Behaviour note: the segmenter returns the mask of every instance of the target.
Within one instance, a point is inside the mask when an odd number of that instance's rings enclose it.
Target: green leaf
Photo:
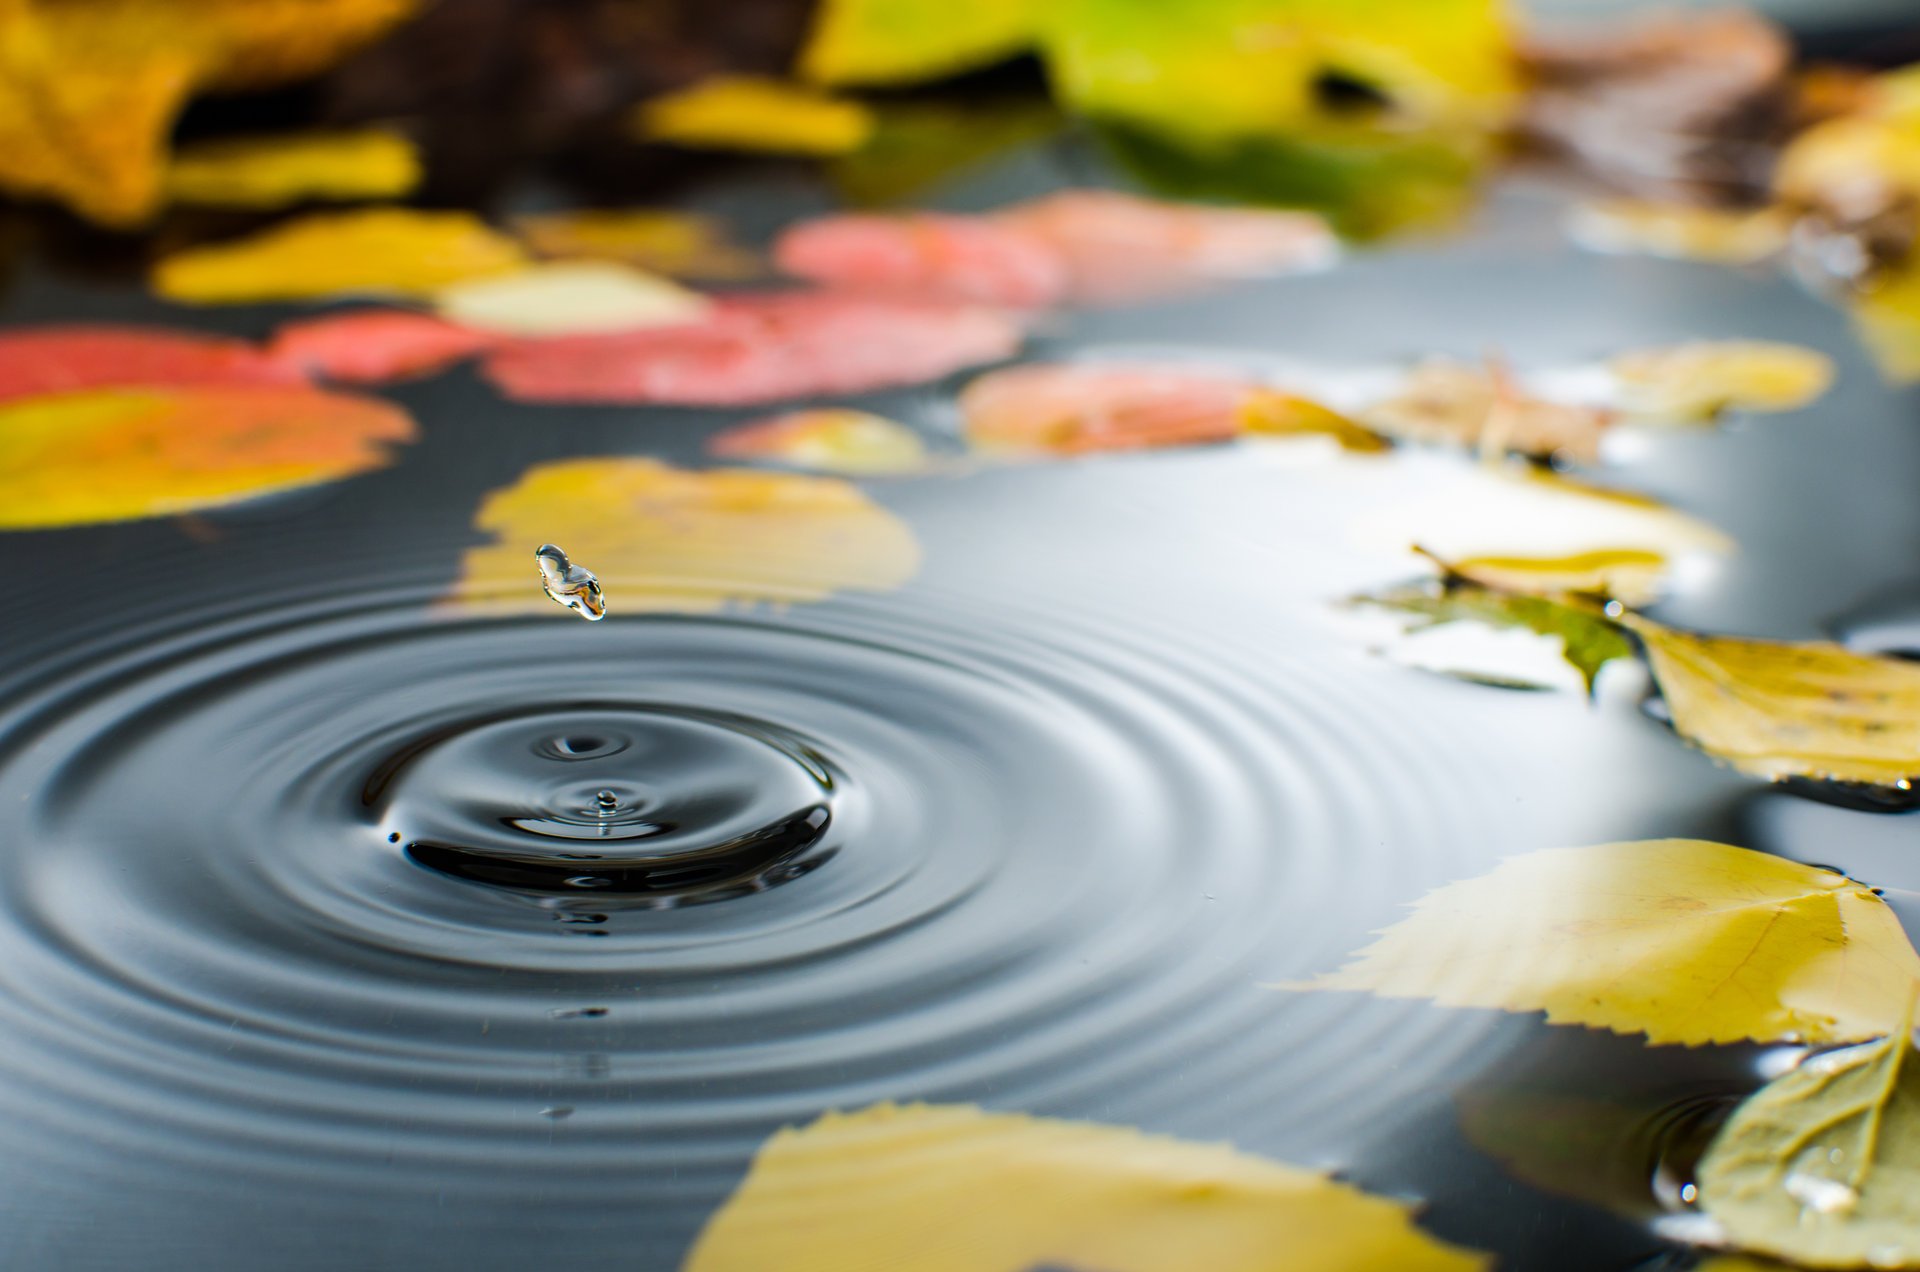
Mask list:
[[[1920,1266],[1920,1065],[1911,1064],[1911,1007],[1898,1032],[1875,1043],[1814,1057],[1760,1090],[1738,1108],[1712,1144],[1698,1171],[1700,1205],[1722,1226],[1731,1244],[1820,1268],[1910,1268]]]
[[[1522,628],[1562,640],[1564,659],[1580,673],[1590,694],[1600,669],[1612,660],[1635,655],[1633,642],[1604,614],[1572,603],[1493,590],[1457,579],[1408,584],[1352,598],[1354,604],[1369,605],[1414,615],[1425,620],[1416,627],[1429,627],[1463,620],[1497,628]]]
[[[799,62],[803,77],[828,85],[891,85],[924,81],[986,66],[1013,56],[1031,44],[1041,0],[969,0],[965,4],[937,3],[926,0],[823,0]]]

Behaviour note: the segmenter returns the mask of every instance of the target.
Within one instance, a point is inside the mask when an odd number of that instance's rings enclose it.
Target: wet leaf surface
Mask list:
[[[852,475],[902,475],[926,471],[930,458],[926,445],[915,431],[897,422],[871,413],[848,409],[819,409],[794,412],[732,428],[717,435],[708,446],[711,453],[720,457],[771,462],[814,470]]]
[[[153,288],[165,298],[190,305],[319,299],[355,294],[430,296],[454,283],[511,272],[526,263],[520,247],[469,213],[383,208],[341,213],[314,214],[278,224],[251,237],[184,250],[162,260],[154,271]]]
[[[96,0],[92,3],[16,0],[0,9],[0,183],[16,193],[54,197],[88,218],[112,225],[135,225],[159,209],[165,187],[167,139],[176,117],[191,95],[206,89],[243,89],[276,84],[313,73],[392,25],[414,7],[408,0]]]
[[[0,529],[31,529],[137,519],[207,508],[339,479],[390,463],[390,444],[412,440],[415,428],[405,411],[376,400],[297,387],[225,386],[101,389],[17,401],[0,407]]]
[[[1194,1143],[1120,1127],[988,1112],[970,1106],[882,1105],[852,1113],[830,1113],[803,1128],[782,1130],[762,1147],[744,1183],[703,1230],[683,1272],[839,1272],[852,1267],[913,1268],[920,1272],[995,1272],[1042,1267],[1127,1272],[1417,1272],[1464,1272],[1489,1266],[1487,1258],[1428,1236],[1412,1225],[1409,1205],[1368,1195],[1319,1173],[1238,1152],[1226,1145]]]
[[[304,379],[301,369],[281,362],[248,342],[225,336],[160,328],[81,324],[13,329],[0,333],[0,403],[33,396],[102,387],[240,384],[298,384]]]
[[[1906,1013],[1920,961],[1891,910],[1870,889],[1841,875],[1750,850],[1706,841],[1673,839],[1548,850],[1510,858],[1486,875],[1437,888],[1342,969],[1286,988],[1363,991],[1386,997],[1431,999],[1447,1006],[1545,1012],[1548,1022],[1645,1034],[1652,1044],[1806,1041],[1814,1044],[1859,1041],[1893,1030]]]
[[[286,134],[211,140],[182,147],[175,155],[166,175],[167,196],[174,202],[206,206],[271,209],[311,200],[353,201],[400,198],[414,191],[422,176],[421,159],[409,139],[391,131],[372,129],[355,132]]]
[[[1701,1206],[1724,1228],[1731,1244],[1781,1257],[1807,1267],[1888,1269],[1920,1266],[1920,1064],[1914,1063],[1910,1011],[1891,1035],[1871,1044],[1816,1056],[1767,1085],[1737,1108],[1702,1160],[1698,1172]]]
[[[497,338],[424,313],[398,309],[361,309],[287,323],[276,330],[268,346],[269,356],[278,364],[318,378],[355,384],[382,384],[434,374],[496,345]]]
[[[633,115],[634,130],[642,139],[687,147],[810,156],[833,156],[856,151],[868,141],[875,127],[871,113],[859,102],[834,97],[802,85],[753,76],[721,76],[642,104]]]
[[[509,397],[528,402],[673,403],[692,405],[752,405],[822,394],[859,392],[932,380],[965,367],[1013,355],[1025,335],[1021,324],[1003,311],[972,305],[843,294],[795,292],[728,296],[717,300],[709,317],[700,323],[611,334],[513,341],[486,361],[485,375]]]
[[[737,602],[798,602],[818,600],[844,590],[887,591],[910,580],[919,566],[919,549],[910,528],[849,483],[831,478],[733,469],[692,472],[640,457],[552,461],[531,467],[514,485],[487,495],[473,524],[494,540],[465,554],[457,595],[464,599],[544,609],[547,601],[529,586],[531,551],[542,542],[562,543],[580,560],[591,561],[621,613],[657,611],[706,612]]]

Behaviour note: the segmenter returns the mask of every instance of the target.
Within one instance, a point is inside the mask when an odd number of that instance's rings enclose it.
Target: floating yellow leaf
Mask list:
[[[1908,1008],[1920,962],[1895,916],[1872,890],[1841,875],[1742,848],[1697,840],[1660,840],[1541,851],[1507,859],[1489,874],[1434,890],[1343,969],[1287,988],[1366,991],[1385,997],[1430,999],[1449,1006],[1545,1012],[1547,1021],[1645,1034],[1651,1043],[1848,1042],[1880,1036],[1895,1028]]]
[[[177,513],[331,481],[389,463],[388,444],[412,439],[413,426],[404,411],[377,400],[298,387],[221,385],[171,388],[114,388],[24,399],[0,407],[0,529],[23,529],[126,520]]]
[[[698,214],[646,209],[584,210],[527,216],[516,220],[513,228],[535,253],[545,258],[610,260],[673,277],[713,280],[735,280],[757,277],[763,268],[753,253],[732,243],[716,220]]]
[[[1610,367],[1620,386],[1622,408],[1640,418],[1674,421],[1708,420],[1727,410],[1788,411],[1803,407],[1823,394],[1833,381],[1833,362],[1820,352],[1791,344],[1757,341],[1697,341],[1670,347],[1635,351],[1615,357]]]
[[[646,101],[636,111],[633,122],[641,138],[689,147],[814,156],[842,155],[859,149],[870,137],[875,126],[870,112],[858,102],[832,97],[801,85],[751,76],[722,76],[701,82],[685,90]]]
[[[412,192],[422,178],[420,159],[411,141],[400,135],[377,128],[354,132],[299,134],[222,139],[180,148],[166,177],[168,195],[177,203],[246,208],[275,208],[308,200],[348,201],[397,198]]]
[[[1897,658],[1862,654],[1828,642],[1778,642],[1683,632],[1630,612],[1618,620],[1640,638],[1679,735],[1742,773],[1776,780],[1793,776],[1900,787],[1920,776],[1920,664]]]
[[[1250,392],[1239,404],[1241,430],[1249,435],[1273,437],[1322,436],[1330,438],[1345,450],[1358,453],[1375,453],[1391,449],[1391,441],[1348,417],[1317,402],[1285,392],[1261,389]]]
[[[925,443],[913,430],[895,421],[863,411],[839,408],[798,411],[731,429],[717,436],[709,447],[713,454],[731,458],[763,459],[810,469],[854,475],[899,475],[925,471],[929,457]]]
[[[816,601],[841,590],[886,590],[905,584],[918,569],[919,548],[909,528],[846,481],[823,477],[738,470],[690,472],[640,457],[554,461],[530,468],[514,485],[487,495],[474,522],[495,541],[466,553],[459,592],[466,599],[507,599],[542,608],[546,602],[528,588],[528,553],[541,542],[560,542],[581,561],[590,561],[610,593],[618,593],[621,611],[712,611],[732,601]]]
[[[289,221],[245,239],[184,250],[163,260],[154,271],[154,289],[168,299],[191,304],[243,303],[321,298],[360,293],[428,296],[464,280],[509,272],[525,264],[519,247],[468,213],[380,208],[349,212],[312,215]]]
[[[1731,1245],[1779,1256],[1809,1268],[1920,1268],[1920,1063],[1914,1063],[1910,1010],[1891,1034],[1875,1043],[1816,1056],[1768,1084],[1734,1111],[1697,1168],[1700,1206],[1718,1222]]]
[[[1043,0],[976,0],[964,5],[936,4],[923,0],[826,0],[819,6],[798,67],[803,77],[833,85],[890,85],[931,79],[992,64],[1018,53],[1031,42]]]
[[[1535,595],[1578,593],[1603,595],[1631,604],[1644,604],[1660,594],[1670,563],[1665,554],[1645,548],[1609,548],[1557,556],[1518,556],[1486,555],[1446,561],[1445,568],[1457,577],[1498,590]]]
[[[1853,297],[1851,307],[1862,338],[1885,377],[1901,383],[1920,380],[1920,257],[1876,276],[1867,289]]]
[[[1561,456],[1583,462],[1597,460],[1602,433],[1613,422],[1611,413],[1599,407],[1546,400],[1525,391],[1499,365],[1476,366],[1445,359],[1433,359],[1419,365],[1407,376],[1398,393],[1361,411],[1362,422],[1389,436],[1416,441],[1462,445],[1494,453],[1507,451],[1540,457]]]
[[[669,281],[614,262],[576,261],[536,264],[519,271],[457,283],[439,292],[435,304],[443,318],[470,329],[518,336],[557,336],[611,332],[697,321],[706,316],[712,306],[704,297]]]
[[[805,1128],[781,1130],[761,1148],[745,1181],[701,1233],[681,1272],[850,1272],[854,1269],[911,1269],[915,1272],[1022,1272],[1043,1267],[1129,1272],[1467,1272],[1489,1266],[1487,1257],[1437,1241],[1412,1225],[1407,1204],[1368,1195],[1319,1173],[1240,1153],[1225,1145],[1192,1143],[1120,1127],[988,1112],[970,1106],[882,1105],[850,1114],[830,1113]]]
[[[52,195],[91,219],[118,225],[135,224],[159,208],[164,184],[166,144],[174,119],[191,94],[204,89],[242,89],[266,86],[314,73],[411,11],[412,0],[9,0],[0,6],[0,184],[19,193]]]
[[[1571,238],[1588,250],[1618,254],[1635,254],[1736,265],[1758,263],[1785,250],[1791,220],[1780,208],[1730,209],[1671,203],[1616,200],[1581,206],[1567,222]]]

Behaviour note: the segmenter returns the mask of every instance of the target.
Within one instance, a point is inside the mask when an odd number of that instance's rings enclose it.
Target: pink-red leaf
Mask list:
[[[774,263],[785,272],[825,284],[856,289],[948,297],[1020,307],[1041,307],[1058,302],[1067,290],[1068,274],[1065,258],[1054,246],[1016,227],[986,217],[934,214],[850,214],[822,217],[797,224],[781,235],[774,245]]]
[[[93,388],[233,384],[298,384],[305,379],[300,371],[271,358],[244,340],[202,333],[110,325],[60,325],[0,331],[0,401]]]
[[[269,346],[270,356],[282,365],[320,378],[347,383],[378,384],[431,375],[497,344],[499,338],[425,314],[405,310],[372,309],[333,314],[287,323],[277,330]]]

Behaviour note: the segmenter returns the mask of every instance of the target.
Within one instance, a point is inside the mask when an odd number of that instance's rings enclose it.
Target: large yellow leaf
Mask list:
[[[641,457],[554,461],[532,467],[513,485],[488,495],[476,516],[475,525],[495,541],[466,553],[458,594],[467,599],[506,599],[532,606],[545,605],[531,584],[530,555],[541,542],[558,543],[594,569],[624,611],[713,611],[732,601],[811,602],[846,589],[885,590],[903,585],[917,571],[920,548],[907,526],[846,481],[818,476],[741,470],[687,471]]]
[[[253,88],[309,75],[411,11],[414,0],[0,0],[0,184],[16,192],[55,197],[88,217],[111,224],[135,224],[155,211],[162,200],[167,137],[175,117],[191,94],[204,88]]]
[[[1437,1241],[1413,1226],[1406,1203],[1373,1197],[1318,1173],[1234,1151],[1226,1145],[1192,1143],[1120,1127],[988,1112],[970,1106],[882,1105],[849,1114],[829,1113],[807,1127],[780,1131],[764,1145],[740,1188],[706,1226],[682,1272],[846,1272],[905,1268],[918,1272],[1021,1272],[1042,1267],[1134,1272],[1466,1272],[1489,1266],[1487,1257]]]
[[[1701,1161],[1697,1174],[1700,1206],[1718,1222],[1732,1245],[1779,1256],[1809,1268],[1920,1268],[1920,1064],[1914,1063],[1910,1013],[1890,1035],[1872,1044],[1813,1057],[1767,1085],[1736,1109]]]
[[[875,125],[870,111],[858,102],[829,96],[804,86],[754,76],[719,76],[644,103],[634,112],[633,125],[640,138],[688,147],[813,156],[843,155],[859,149],[872,135]]]
[[[1780,342],[1732,340],[1690,342],[1674,346],[1637,350],[1614,357],[1609,366],[1619,386],[1622,408],[1639,418],[1680,423],[1712,419],[1727,410],[1766,412],[1791,411],[1807,405],[1825,393],[1834,378],[1833,361],[1818,351]]]
[[[1732,846],[1696,840],[1657,840],[1542,851],[1510,858],[1490,873],[1434,890],[1343,969],[1286,988],[1365,991],[1386,997],[1431,999],[1449,1006],[1545,1012],[1548,1022],[1642,1033],[1654,1044],[1803,1041],[1813,1043],[1856,1041],[1885,1034],[1901,1020],[1920,974],[1920,960],[1891,911],[1870,889],[1841,875]]]
[[[249,208],[276,208],[308,200],[346,201],[396,198],[411,193],[421,179],[421,163],[414,145],[404,136],[378,128],[352,132],[293,134],[212,140],[179,149],[166,176],[167,193],[173,201],[192,204]]]
[[[972,0],[965,4],[934,4],[924,0],[823,0],[798,65],[802,75],[817,82],[835,85],[880,85],[916,82],[988,65],[1019,52],[1030,43],[1045,0]]]
[[[185,250],[163,260],[154,272],[154,289],[169,299],[192,304],[243,303],[324,298],[347,294],[431,295],[458,282],[510,272],[526,263],[519,246],[468,213],[377,208],[358,211],[312,215],[285,222],[246,239]]]
[[[297,387],[249,386],[102,389],[25,399],[0,407],[0,529],[25,529],[133,519],[178,513],[338,479],[390,463],[389,443],[411,440],[414,426],[403,410],[378,400]]]
[[[1920,664],[1896,658],[1858,653],[1827,642],[1790,643],[1697,634],[1671,628],[1630,612],[1618,620],[1641,639],[1677,731],[1696,746],[1742,772],[1770,779],[1796,777],[1901,786],[1920,776]]]

